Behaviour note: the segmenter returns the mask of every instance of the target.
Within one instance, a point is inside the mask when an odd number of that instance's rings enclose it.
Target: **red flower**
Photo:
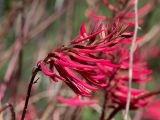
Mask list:
[[[53,81],[57,81],[58,78],[63,81],[79,96],[84,96],[88,97],[91,96],[91,92],[96,91],[99,89],[104,89],[110,98],[110,102],[112,106],[120,106],[123,108],[125,107],[127,95],[127,90],[128,72],[129,53],[128,48],[128,44],[131,40],[130,38],[133,34],[127,31],[127,26],[120,23],[118,19],[109,27],[107,22],[104,26],[103,24],[99,24],[103,17],[90,14],[90,16],[96,19],[95,24],[91,32],[87,32],[84,23],[82,23],[79,34],[77,37],[72,40],[70,45],[65,47],[61,47],[55,50],[48,54],[48,55],[45,59],[40,61],[40,66],[43,73],[48,76],[52,78]],[[150,80],[149,74],[152,72],[148,69],[146,63],[140,61],[140,57],[136,56],[134,60],[133,67],[133,82],[145,82]],[[143,90],[138,90],[132,89],[131,108],[135,109],[136,108],[146,105],[149,99],[137,100],[134,99],[138,96],[147,93]],[[68,100],[58,97],[60,101],[68,104],[73,103],[76,105],[80,105],[90,104],[94,101],[88,101],[82,102],[78,97]],[[48,63],[49,67],[46,67]]]
[[[151,120],[160,120],[160,100],[157,100],[149,104],[146,108],[146,110],[144,114],[146,115],[144,117]]]
[[[83,106],[91,104],[96,104],[97,102],[97,100],[80,100],[80,97],[79,96],[75,96],[70,99],[66,99],[59,96],[55,97],[60,101],[67,104],[71,106]]]
[[[104,3],[108,9],[112,11],[115,16],[114,19],[118,19],[122,22],[129,25],[133,26],[134,24],[134,15],[135,17],[134,13],[133,9],[132,9],[134,5],[134,0],[115,0],[114,2],[115,4],[112,3],[108,0],[103,0]],[[138,24],[142,24],[143,20],[141,19],[144,15],[150,11],[153,4],[152,3],[148,3],[146,4],[138,10],[138,14],[139,18],[140,18],[138,22],[140,23]]]

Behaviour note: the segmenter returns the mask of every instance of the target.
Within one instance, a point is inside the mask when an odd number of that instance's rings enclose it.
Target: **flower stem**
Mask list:
[[[115,108],[106,120],[111,120],[121,109],[121,107],[116,107],[118,108]]]
[[[27,95],[26,96],[24,108],[22,113],[21,120],[24,120],[27,109],[29,100],[31,93],[33,83],[34,85],[34,80],[37,74],[40,70],[40,68],[38,67],[34,69],[32,73],[32,75],[28,88]]]
[[[100,120],[104,120],[105,118],[105,114],[106,106],[107,98],[108,96],[106,92],[105,93],[103,105],[102,112],[100,118]]]
[[[134,34],[130,49],[130,53],[129,64],[129,73],[128,77],[129,75],[128,88],[128,92],[126,106],[124,120],[128,120],[129,115],[129,111],[131,98],[131,94],[132,80],[133,68],[133,64],[134,52],[136,40],[138,31],[138,0],[135,0],[134,8],[135,16],[135,23]]]
[[[138,96],[133,99],[137,100],[143,99],[149,97],[159,94],[160,94],[160,90],[156,90],[156,91],[151,92],[141,95]]]
[[[8,103],[0,109],[0,113],[7,109],[8,108],[10,108],[11,114],[12,118],[11,116],[11,120],[16,120],[16,117],[14,109],[12,105],[13,104],[8,104]]]

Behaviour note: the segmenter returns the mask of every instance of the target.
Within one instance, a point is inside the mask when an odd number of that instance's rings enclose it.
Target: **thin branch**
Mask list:
[[[160,33],[159,35],[160,31],[160,23],[159,23],[155,25],[150,29],[150,31],[149,32],[144,35],[146,36],[144,36],[142,41],[137,44],[141,47],[143,46],[154,39],[156,39],[160,37]]]
[[[151,92],[141,95],[138,96],[133,99],[137,100],[143,99],[149,97],[150,97],[154,95],[160,94],[160,90],[156,90],[156,91]]]
[[[54,111],[55,107],[54,107],[56,102],[55,99],[53,101],[49,103],[46,109],[43,113],[40,120],[47,120],[50,114]]]
[[[10,50],[9,51],[13,54],[10,54],[7,56],[9,57],[14,54],[14,55],[15,56],[11,56],[11,59],[8,66],[7,70],[4,77],[4,83],[0,85],[0,90],[4,92],[1,93],[5,93],[7,86],[12,76],[15,69],[14,69],[17,64],[17,63],[19,56],[20,52],[23,47],[29,40],[38,35],[49,27],[50,25],[51,24],[61,16],[62,16],[65,11],[64,7],[62,10],[63,11],[57,12],[56,12],[50,16],[39,25],[32,30],[32,31],[28,33],[27,37],[25,36],[26,37],[25,39],[23,35],[23,37],[18,37],[13,45],[13,48],[12,45]],[[24,41],[23,45],[22,43],[21,45],[19,41]],[[3,97],[5,95],[2,95],[2,99]],[[13,49],[13,53],[12,52]]]
[[[141,120],[143,116],[144,108],[137,110],[135,113],[133,120]],[[146,83],[143,83],[139,85],[139,89],[141,89],[145,90],[146,86]]]
[[[11,115],[11,117],[12,115],[11,120],[16,120],[14,108],[13,108],[12,104],[8,104],[7,102],[7,104],[3,106],[0,110],[0,113],[4,111],[8,108],[10,109]]]
[[[47,91],[49,90],[42,92],[35,95],[31,97],[30,96],[30,100],[29,104],[31,104],[35,103],[40,100],[46,97],[50,97],[51,95],[47,93],[53,93],[54,91],[53,90]],[[23,104],[24,106],[25,101],[23,101],[19,103],[15,108],[16,112],[20,112],[23,108]]]
[[[115,108],[106,120],[111,120],[121,109],[120,105],[119,107]]]
[[[73,0],[72,0],[68,1],[66,16],[66,23],[65,24],[67,25],[65,25],[67,29],[66,29],[64,37],[64,41],[63,41],[65,45],[68,45],[72,36],[73,30],[73,18],[74,12],[75,2],[77,1]]]
[[[80,116],[81,108],[82,107],[77,106],[74,111],[72,115],[71,120],[78,120]]]
[[[40,70],[39,66],[33,70],[31,79],[29,84],[27,93],[24,107],[21,118],[21,120],[24,120],[27,109],[29,101],[30,95],[31,95],[32,85],[34,84],[34,80],[37,74]]]
[[[40,120],[44,120],[48,119],[49,115],[54,111],[56,103],[56,99],[53,100],[52,98],[51,101],[44,112],[43,113]],[[58,85],[56,89],[54,89],[54,92],[51,92],[55,95],[53,97],[58,95],[59,93],[60,95],[60,91],[62,83],[60,82],[61,83],[56,85]]]
[[[64,7],[61,11],[57,11],[51,15],[43,21],[37,26],[35,27],[29,32],[27,37],[25,36],[27,38],[23,38],[24,43],[22,47],[32,39],[34,38],[44,31],[54,22],[65,13],[65,9]],[[15,47],[16,49],[17,44],[17,40],[15,40],[15,41],[11,47],[6,51],[5,50],[3,54],[0,55],[2,56],[4,56],[0,58],[0,66],[11,57],[12,57]]]
[[[102,112],[100,118],[100,120],[104,120],[105,116],[106,105],[108,94],[105,92],[104,102],[103,103]]]
[[[17,64],[20,59],[21,59],[22,47],[22,42],[23,36],[22,31],[24,24],[24,9],[22,6],[20,10],[19,9],[19,13],[18,15],[20,19],[19,24],[16,25],[17,28],[19,28],[19,32],[20,31],[17,38],[16,39],[15,43],[13,43],[14,45],[12,56],[9,62],[9,64],[7,68],[6,72],[3,79],[3,83],[0,86],[0,90],[4,92],[2,92],[3,94],[1,99],[3,98],[6,90],[10,81],[13,77],[13,75],[15,75],[16,77],[16,75],[18,71],[19,68],[17,68],[18,65]],[[15,83],[17,82],[15,81],[14,80],[12,86],[13,85],[17,85]],[[17,90],[15,89],[16,90],[11,92],[14,94],[16,93],[15,91]],[[19,80],[18,78],[19,78],[17,75],[18,79],[17,77],[15,80]],[[14,70],[16,73],[16,74],[14,74]],[[21,66],[22,65],[18,66],[21,67]],[[17,97],[15,95],[13,96]],[[16,88],[18,87],[14,87]]]
[[[133,72],[132,67],[133,69],[132,65],[133,67],[133,59],[134,55],[132,54],[134,54],[134,50],[136,42],[137,35],[138,31],[138,0],[135,0],[134,8],[135,16],[135,23],[134,34],[130,49],[130,53],[129,68],[129,77],[128,88],[128,92],[126,106],[124,119],[127,120],[128,120],[129,115],[129,111],[131,98],[131,94],[132,80],[132,76]]]
[[[66,9],[64,7],[60,12],[58,11],[51,15],[36,27],[30,32],[29,33],[28,37],[29,36],[28,38],[31,39],[35,37],[41,33],[45,30],[55,21],[64,14]]]
[[[17,2],[13,1],[11,7],[11,9],[8,14],[5,20],[4,19],[4,23],[3,24],[1,20],[2,26],[2,28],[4,29],[0,30],[0,42],[2,42],[3,41],[5,36],[7,33],[9,29],[13,24],[15,20],[16,17],[15,17],[19,11],[22,7],[20,3],[19,5],[20,2]]]
[[[19,84],[18,84],[20,80],[22,68],[23,51],[22,47],[23,43],[23,35],[24,37],[22,30],[23,32],[24,22],[25,24],[24,13],[24,8],[23,6],[20,10],[19,16],[20,20],[18,23],[20,24],[18,25],[17,23],[16,27],[18,28],[19,25],[19,32],[17,32],[18,38],[17,37],[17,42],[18,42],[20,46],[19,48],[19,52],[18,52],[15,50],[18,54],[16,62],[17,68],[14,67],[16,66],[12,66],[16,69],[13,71],[15,71],[14,75],[12,75],[13,73],[11,75],[10,79],[14,79],[12,81],[13,83],[11,85],[12,88],[14,88],[12,92],[10,93],[12,94],[11,99],[13,102],[14,104],[16,101],[16,99],[18,87]],[[10,81],[9,79],[8,81]]]

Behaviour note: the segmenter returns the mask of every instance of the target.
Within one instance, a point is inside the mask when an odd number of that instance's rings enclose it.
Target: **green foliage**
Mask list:
[[[82,109],[82,113],[80,114],[82,114],[80,120],[98,120],[99,116],[97,112],[92,110],[93,109],[91,109],[87,107]]]

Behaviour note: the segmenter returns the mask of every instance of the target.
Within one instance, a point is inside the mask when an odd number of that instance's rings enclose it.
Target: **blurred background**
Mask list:
[[[39,60],[44,59],[48,52],[62,45],[66,45],[78,34],[81,23],[89,20],[85,12],[89,10],[93,11],[99,15],[108,16],[112,17],[112,13],[104,4],[102,0],[0,0],[0,83],[1,87],[0,92],[0,107],[7,103],[12,103],[14,107],[18,119],[20,119],[22,108],[23,110],[24,99],[26,95],[28,85],[32,70]],[[74,94],[62,83],[60,82],[55,83],[40,73],[38,76],[39,78],[34,86],[32,90],[32,95],[30,99],[29,113],[27,113],[28,119],[35,120],[52,120],[50,119],[59,120],[96,120],[99,118],[99,114],[101,107],[97,105],[92,105],[81,108],[77,107],[70,107],[57,102],[54,96],[67,94],[70,95]],[[149,2],[153,4],[153,6],[149,12],[143,16],[143,23],[139,31],[139,35],[143,36],[144,41],[140,43],[140,48],[141,54],[145,60],[147,60],[149,64],[149,68],[153,69],[153,80],[147,83],[137,87],[139,87],[151,90],[160,88],[160,81],[159,77],[160,69],[160,47],[159,43],[160,37],[160,1],[156,0],[139,0],[139,6],[143,6],[145,3]],[[1,114],[0,119],[9,120],[10,116],[9,110],[7,110]],[[120,113],[116,116],[116,120],[121,120]],[[101,97],[101,93],[96,93],[100,95]],[[114,0],[109,1],[114,2]]]

